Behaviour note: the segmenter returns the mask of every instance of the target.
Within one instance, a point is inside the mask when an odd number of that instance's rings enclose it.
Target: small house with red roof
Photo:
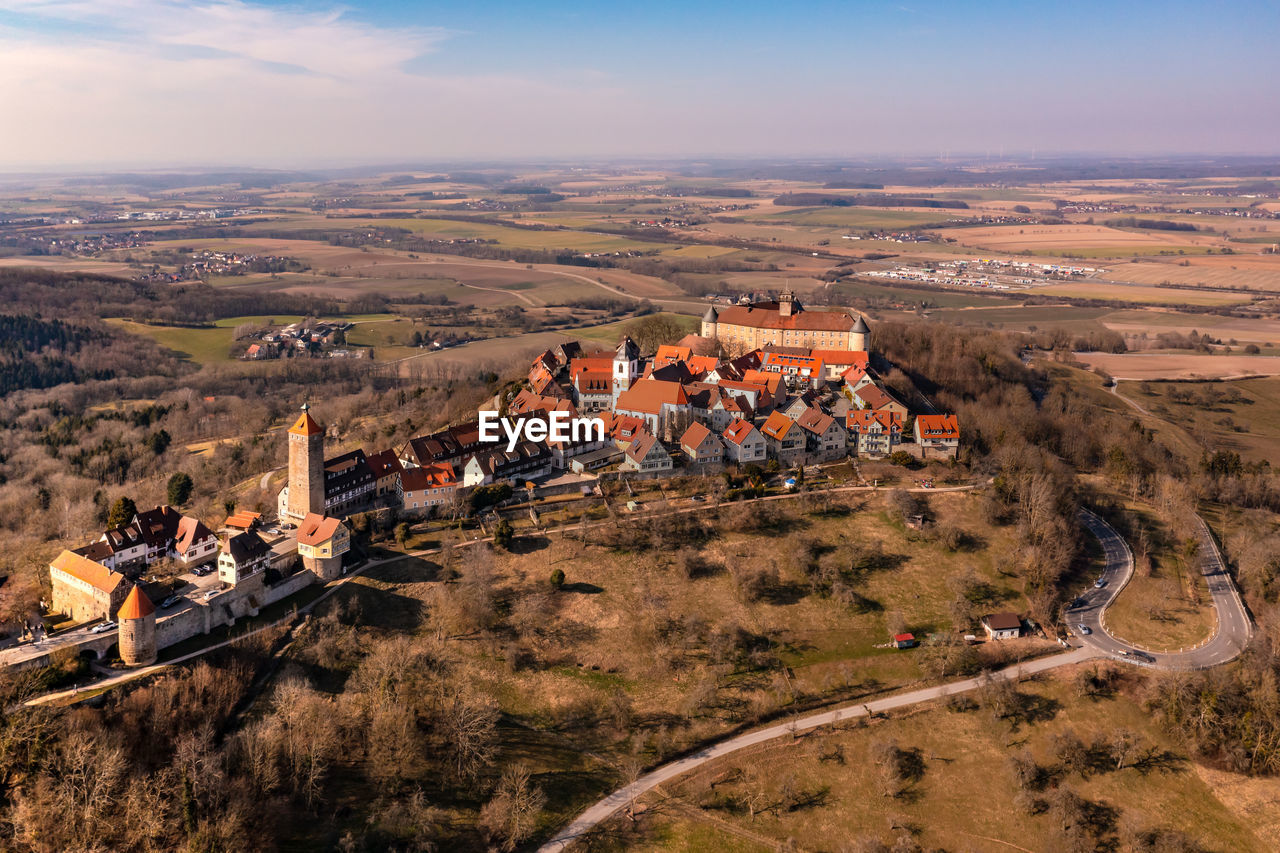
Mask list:
[[[922,454],[934,457],[953,458],[957,455],[960,436],[957,416],[953,414],[942,414],[932,415],[922,414],[915,417],[914,432],[916,443],[920,446]]]
[[[723,463],[724,453],[724,447],[719,438],[707,426],[695,422],[688,427],[679,440],[680,450],[689,462],[697,465],[718,464]]]
[[[726,460],[742,465],[750,463],[761,463],[765,461],[767,454],[766,442],[764,437],[756,427],[748,420],[737,418],[722,433]]]
[[[792,465],[804,455],[806,443],[804,432],[797,426],[795,422],[780,412],[775,411],[766,420],[760,430],[766,441],[767,455],[783,464]]]

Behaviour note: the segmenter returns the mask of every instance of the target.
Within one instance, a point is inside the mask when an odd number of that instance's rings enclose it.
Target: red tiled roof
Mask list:
[[[315,513],[308,513],[298,527],[297,541],[301,544],[309,546],[317,546],[332,538],[341,522],[336,518],[328,517]]]
[[[142,590],[140,585],[135,585],[128,594],[117,613],[117,620],[140,619],[155,612],[155,606]]]
[[[711,435],[711,431],[704,425],[695,421],[686,430],[681,437],[679,442],[682,447],[690,451],[695,451],[707,437]]]
[[[403,491],[420,491],[424,489],[445,487],[457,484],[457,478],[452,466],[447,463],[437,463],[421,467],[406,469],[401,476],[401,487]]]
[[[641,461],[650,451],[656,443],[656,438],[647,432],[641,432],[637,436],[630,444],[626,450],[626,455],[633,460],[637,462]]]
[[[880,410],[893,403],[902,404],[894,397],[878,386],[872,385],[867,385],[853,393],[865,402],[868,408],[875,410]]]
[[[822,360],[808,355],[801,355],[773,352],[767,352],[762,361],[762,368],[766,369],[773,366],[781,367],[806,368],[812,371],[820,371],[824,368]]]
[[[719,360],[713,356],[705,356],[695,355],[686,359],[690,371],[697,375],[706,373],[714,369],[718,366]]]
[[[660,345],[653,359],[654,366],[662,366],[682,361],[687,361],[692,355],[692,348],[687,346],[671,345]]]
[[[916,417],[915,429],[922,438],[936,438],[959,439],[958,417],[953,414],[944,414],[942,415],[920,415]]]
[[[290,433],[300,435],[309,436],[324,432],[319,424],[310,416],[309,411],[304,411],[289,430]]]
[[[175,550],[181,553],[185,553],[198,542],[214,535],[200,520],[184,516],[179,522],[175,546]]]
[[[795,422],[780,412],[773,412],[759,430],[767,436],[776,440],[783,440]]]
[[[869,365],[869,354],[865,351],[813,349],[811,355],[822,360],[826,365],[859,365],[864,368]]]
[[[621,394],[615,407],[616,411],[636,411],[648,414],[659,414],[663,405],[688,405],[688,398],[681,383],[666,382],[652,379],[643,379],[636,382],[627,390]]]
[[[887,430],[891,430],[896,427],[901,430],[903,417],[900,413],[883,410],[879,411],[867,409],[860,410],[852,409],[846,413],[846,429],[860,431],[868,428],[875,423]]]
[[[580,394],[592,394],[611,393],[612,379],[610,369],[600,370],[582,370],[574,375],[575,386]]]
[[[802,412],[797,421],[798,426],[819,436],[823,435],[835,422],[833,418],[816,408],[811,407]]]
[[[66,573],[102,591],[110,593],[115,590],[124,579],[124,576],[69,550],[65,550],[51,563],[51,567]]]
[[[786,330],[849,332],[856,323],[855,318],[842,311],[807,311],[796,305],[796,312],[787,318],[780,315],[776,301],[746,306],[730,306],[718,310],[718,324]]]
[[[751,423],[738,417],[725,430],[723,435],[726,440],[740,446],[751,433],[754,427]]]
[[[387,449],[368,456],[366,461],[377,479],[403,471],[403,466],[393,449]]]

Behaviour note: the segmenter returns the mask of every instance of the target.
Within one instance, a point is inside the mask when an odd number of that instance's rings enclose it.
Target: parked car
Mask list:
[[[1094,587],[1098,589],[1104,588],[1107,584],[1106,578],[1100,578],[1094,582]]]
[[[1092,632],[1090,628],[1086,625],[1082,623],[1077,625],[1078,632],[1082,635],[1090,635]]]
[[[168,609],[176,605],[182,600],[182,596],[174,594],[169,596],[162,601],[160,605],[160,609]]]
[[[97,625],[90,629],[91,633],[96,634],[104,633],[116,628],[117,624],[112,621],[107,621]]]

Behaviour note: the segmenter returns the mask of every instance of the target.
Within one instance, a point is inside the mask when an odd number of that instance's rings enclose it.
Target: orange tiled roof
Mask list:
[[[615,411],[637,411],[649,414],[659,414],[663,405],[688,405],[688,398],[682,384],[651,379],[643,379],[636,382],[627,390],[621,394],[615,407]]]
[[[792,420],[780,412],[774,412],[769,417],[761,428],[761,432],[767,436],[776,440],[781,440],[785,438],[788,432],[794,424]]]
[[[958,417],[952,413],[942,415],[917,415],[915,429],[922,438],[936,438],[959,439]]]
[[[297,420],[290,429],[289,432],[293,434],[308,436],[322,433],[323,431],[319,424],[312,418],[308,411],[304,410]]]
[[[707,437],[711,435],[711,431],[704,425],[695,421],[686,430],[681,437],[679,442],[681,446],[689,450],[696,450]]]
[[[51,567],[77,578],[104,592],[113,592],[124,579],[123,575],[71,551],[65,550],[51,563]]]
[[[317,546],[332,538],[341,522],[336,518],[328,517],[315,513],[308,513],[299,525],[297,539],[300,544],[311,546]]]
[[[741,418],[737,418],[725,429],[723,434],[726,440],[733,442],[736,445],[741,445],[751,433],[754,428],[751,423]]]
[[[155,612],[155,606],[142,590],[140,585],[135,585],[127,595],[117,614],[118,620],[135,619],[140,619]]]

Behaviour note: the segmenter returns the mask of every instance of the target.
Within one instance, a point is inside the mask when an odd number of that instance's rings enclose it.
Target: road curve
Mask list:
[[[825,725],[891,710],[975,689],[985,681],[985,677],[976,677],[840,707],[746,733],[706,747],[686,757],[660,766],[628,785],[615,791],[591,806],[539,848],[539,853],[558,853],[567,849],[576,841],[629,803],[663,783],[731,753],[762,743]],[[1086,647],[1018,664],[999,671],[991,677],[1013,679],[1054,668],[1086,661],[1098,655],[1095,649]]]
[[[1077,599],[1065,611],[1066,624],[1087,645],[1106,655],[1129,662],[1163,669],[1184,670],[1208,668],[1231,661],[1242,653],[1252,636],[1252,624],[1238,591],[1226,568],[1220,553],[1205,522],[1196,515],[1197,528],[1194,532],[1200,542],[1199,567],[1206,579],[1217,620],[1213,636],[1202,645],[1181,652],[1163,653],[1150,652],[1122,640],[1109,633],[1104,623],[1104,614],[1131,579],[1134,569],[1133,556],[1126,542],[1112,526],[1092,512],[1081,510],[1079,520],[1101,544],[1104,552],[1105,566],[1100,576],[1107,584],[1102,588],[1094,588]],[[1091,631],[1086,635],[1077,628],[1082,624]]]

